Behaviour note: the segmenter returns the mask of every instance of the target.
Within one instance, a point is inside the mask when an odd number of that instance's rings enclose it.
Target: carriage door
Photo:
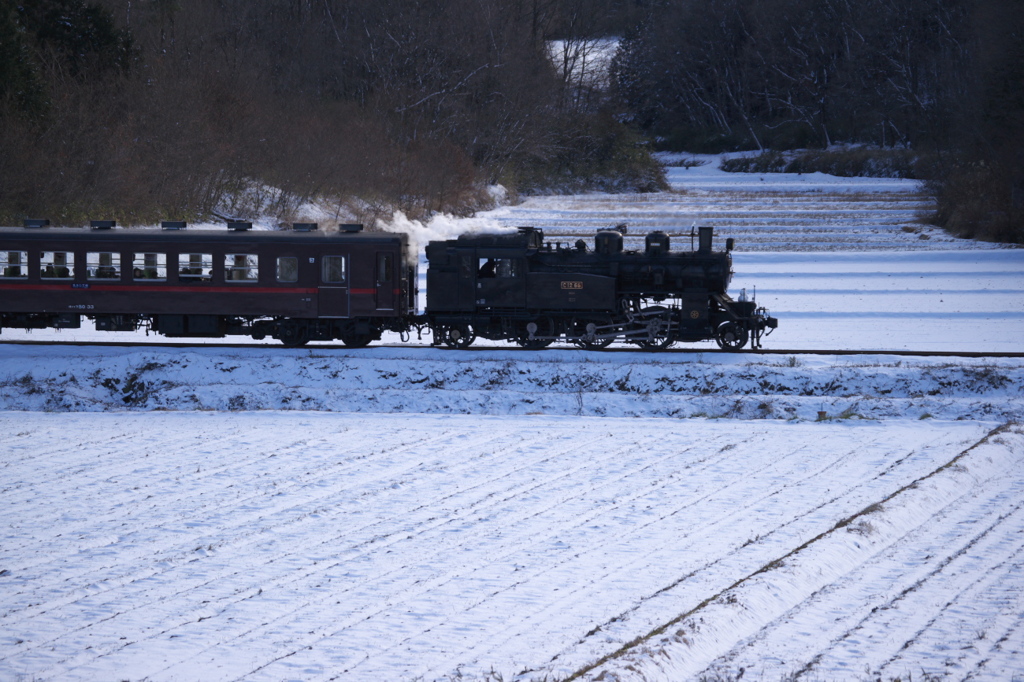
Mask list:
[[[376,292],[377,310],[391,310],[395,308],[395,262],[395,254],[387,252],[377,252]]]
[[[343,318],[349,316],[349,297],[348,266],[347,255],[326,255],[321,258],[321,279],[319,289],[319,317]]]

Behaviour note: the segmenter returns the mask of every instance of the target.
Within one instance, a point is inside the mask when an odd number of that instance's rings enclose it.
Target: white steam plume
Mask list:
[[[445,214],[437,214],[425,223],[419,220],[409,219],[402,211],[396,211],[390,221],[377,220],[376,227],[382,231],[407,234],[409,238],[410,256],[416,258],[423,252],[427,243],[431,241],[454,239],[463,234],[470,233],[503,233],[515,232],[516,228],[503,226],[495,220],[487,218],[460,218]]]

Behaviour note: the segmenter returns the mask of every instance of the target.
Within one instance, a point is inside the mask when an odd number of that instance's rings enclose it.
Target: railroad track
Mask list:
[[[1002,358],[1024,358],[1024,352],[945,351],[858,349],[829,350],[823,349],[745,349],[735,352],[712,348],[677,347],[654,351],[644,351],[630,346],[616,346],[592,353],[623,353],[678,354],[683,353],[716,354],[795,355],[837,355],[848,356],[873,355],[927,357]],[[212,347],[228,349],[276,348],[286,350],[283,346],[272,344],[246,343],[227,343],[201,344],[181,342],[97,341],[50,341],[15,340],[11,341],[0,341],[0,345],[64,346],[91,347],[185,348]],[[474,345],[468,351],[518,351],[535,353],[544,351],[530,350],[511,345],[505,346],[494,346]],[[432,347],[427,343],[405,344],[376,344],[368,348],[419,349]],[[364,349],[352,349],[340,344],[318,344],[304,347],[298,350],[349,350],[357,352]],[[546,350],[581,350],[572,346],[554,346]],[[453,354],[464,352],[452,349]]]

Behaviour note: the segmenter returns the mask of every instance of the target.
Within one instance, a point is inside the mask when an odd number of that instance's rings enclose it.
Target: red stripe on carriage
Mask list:
[[[199,283],[192,285],[179,286],[167,285],[100,285],[92,284],[75,286],[75,283],[45,285],[29,284],[17,284],[0,282],[0,290],[37,291],[54,291],[67,292],[72,291],[93,292],[97,291],[104,292],[122,291],[126,292],[197,293],[242,293],[317,294],[319,289],[313,288],[279,287],[261,287],[253,286],[242,283],[232,286],[207,286]]]

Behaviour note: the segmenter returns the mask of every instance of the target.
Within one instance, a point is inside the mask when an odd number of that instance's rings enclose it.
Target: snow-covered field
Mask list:
[[[1021,583],[1024,434],[1017,427],[991,435],[996,423],[967,421],[813,422],[534,417],[181,412],[146,414],[5,414],[3,590],[0,600],[0,676],[5,679],[308,680],[476,679],[492,671],[506,680],[561,676],[586,668],[586,679],[691,679],[708,670],[745,670],[756,679],[774,679],[807,667],[810,679],[858,679],[870,673],[886,679],[929,671],[1007,680],[1019,669],[1024,596]]]
[[[568,238],[625,220],[638,233],[677,225],[676,244],[694,221],[738,238],[735,287],[753,289],[781,320],[766,346],[795,350],[789,355],[690,353],[472,351],[382,347],[361,350],[194,347],[96,348],[0,344],[0,680],[559,680],[807,679],[1024,679],[1024,656],[1024,394],[1024,358],[803,355],[799,349],[842,348],[1018,351],[1024,334],[1024,251],[960,242],[920,226],[915,215],[929,203],[913,182],[732,175],[703,167],[670,169],[674,191],[660,195],[536,197],[486,217],[507,224],[535,224]]]

